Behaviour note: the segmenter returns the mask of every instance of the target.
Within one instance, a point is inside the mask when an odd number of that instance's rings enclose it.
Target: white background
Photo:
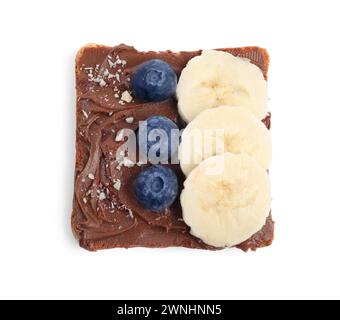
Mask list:
[[[340,52],[339,35],[340,25],[338,1],[182,1],[98,1],[0,1],[0,31],[1,39],[0,62],[0,120],[0,200],[0,298],[103,298],[107,299],[161,298],[340,298],[340,141]],[[273,213],[276,223],[276,239],[271,247],[246,254],[236,249],[213,252],[175,248],[169,249],[118,249],[91,253],[79,248],[70,231],[70,217],[73,186],[75,123],[74,58],[77,49],[88,42],[116,45],[123,42],[144,50],[183,50],[250,45],[257,45],[267,48],[271,57],[269,78],[270,94],[270,108],[273,114],[272,132],[274,149],[271,176],[273,187]]]

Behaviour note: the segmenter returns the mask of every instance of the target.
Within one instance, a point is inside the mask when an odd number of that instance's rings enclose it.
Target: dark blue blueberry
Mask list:
[[[177,196],[178,190],[178,182],[177,177],[173,170],[167,167],[159,165],[155,165],[150,167],[143,171],[139,174],[134,182],[134,193],[138,201],[147,209],[156,212],[158,212],[170,207],[175,200]]]
[[[165,100],[174,94],[176,89],[177,81],[177,75],[169,64],[161,60],[157,59],[153,59],[146,62],[137,67],[135,71],[132,76],[132,89],[136,97],[144,101],[161,101]]]
[[[162,116],[152,116],[145,120],[140,126],[138,130],[137,138],[140,150],[143,154],[147,156],[149,161],[154,164],[160,161],[162,162],[166,161],[170,158],[177,152],[179,140],[179,130],[177,125],[173,121],[166,117]],[[150,147],[154,146],[152,152],[150,152]],[[153,156],[156,156],[154,161]]]

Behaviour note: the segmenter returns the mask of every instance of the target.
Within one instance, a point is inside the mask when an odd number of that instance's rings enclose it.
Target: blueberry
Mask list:
[[[176,89],[177,81],[177,75],[169,64],[161,60],[157,59],[153,59],[146,62],[137,67],[137,68],[132,76],[132,88],[135,96],[141,100],[146,101],[161,101],[165,100],[174,94]]]
[[[152,211],[157,212],[161,211],[171,206],[171,205],[175,200],[177,196],[178,190],[178,182],[177,177],[173,170],[167,167],[159,165],[155,165],[150,167],[143,171],[139,174],[134,182],[134,193],[138,201],[147,209]]]
[[[153,116],[146,119],[139,127],[137,136],[139,147],[142,153],[147,156],[149,161],[154,164],[160,161],[163,162],[169,159],[177,152],[179,140],[179,128],[173,121],[166,117],[162,116]],[[152,147],[153,147],[152,152],[149,152]]]

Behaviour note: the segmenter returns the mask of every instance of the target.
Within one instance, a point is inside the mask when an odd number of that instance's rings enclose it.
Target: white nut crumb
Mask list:
[[[100,192],[98,199],[101,201],[107,198],[106,197],[106,196],[104,192]]]
[[[120,129],[122,130],[119,130],[115,138],[115,140],[116,142],[123,141],[124,137],[124,129]]]
[[[134,218],[134,217],[133,213],[131,209],[127,209],[130,217],[133,218]]]
[[[115,98],[119,98],[119,96],[117,93],[115,94],[114,95]]]
[[[101,79],[100,78],[99,85],[102,87],[104,87],[106,84],[105,80]]]
[[[88,176],[89,179],[94,180],[94,175],[91,173],[89,173]]]
[[[126,122],[130,124],[133,123],[134,119],[133,117],[127,117],[125,120]]]
[[[123,160],[123,164],[125,167],[129,167],[129,168],[134,166],[135,164],[133,161],[128,158],[124,158]]]
[[[121,181],[118,179],[117,178],[114,182],[113,186],[115,189],[119,191],[121,187]]]
[[[110,67],[110,68],[114,68],[115,67],[115,63],[113,62],[109,59],[108,58],[108,63]]]
[[[121,100],[126,101],[124,102],[130,103],[133,99],[130,93],[126,90],[122,93],[121,98]]]
[[[87,202],[87,200],[85,196],[83,199],[84,204],[88,203]]]

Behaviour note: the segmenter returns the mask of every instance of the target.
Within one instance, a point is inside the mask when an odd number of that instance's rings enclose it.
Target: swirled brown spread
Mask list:
[[[167,247],[176,246],[205,249],[217,249],[206,244],[190,234],[189,228],[183,221],[179,199],[169,208],[163,212],[155,213],[144,209],[135,199],[132,189],[132,184],[135,178],[148,164],[134,164],[128,161],[117,160],[116,155],[117,149],[125,142],[121,137],[121,129],[138,129],[138,123],[152,115],[161,115],[170,118],[182,129],[186,124],[179,118],[175,97],[159,103],[144,103],[135,99],[130,88],[130,78],[134,68],[144,61],[155,58],[164,60],[172,66],[178,75],[192,57],[199,55],[201,51],[174,53],[170,51],[158,52],[141,52],[129,46],[123,45],[112,47],[97,45],[87,45],[80,49],[76,57],[76,82],[77,98],[76,117],[77,121],[76,132],[76,153],[74,193],[72,219],[72,229],[82,248],[93,250],[118,247]],[[273,239],[274,224],[270,213],[262,229],[237,247],[245,251],[270,245]],[[247,58],[261,69],[266,79],[269,60],[267,52],[263,49],[256,47],[242,47],[244,48],[221,49],[237,56]],[[184,177],[178,164],[168,164],[177,174],[182,188]],[[263,121],[270,129],[270,114]]]

